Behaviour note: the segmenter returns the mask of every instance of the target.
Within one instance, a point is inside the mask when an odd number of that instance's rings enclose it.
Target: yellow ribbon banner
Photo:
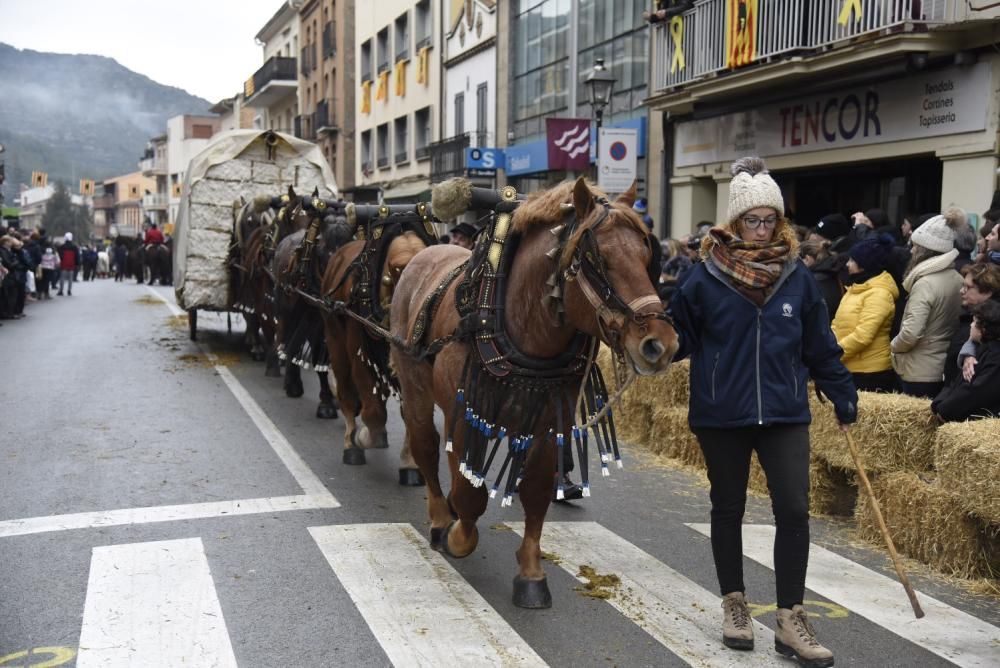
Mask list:
[[[841,26],[845,26],[849,23],[852,11],[853,11],[855,24],[861,21],[863,9],[861,0],[843,0],[842,8],[838,18],[838,22]]]
[[[416,79],[417,83],[425,85],[429,84],[429,57],[430,47],[426,46],[420,48],[418,55],[418,69]]]
[[[376,101],[387,101],[388,95],[388,84],[389,70],[378,73],[378,85],[375,97]]]
[[[673,42],[673,57],[670,70],[671,74],[675,73],[677,69],[685,70],[685,63],[683,39],[684,33],[684,25],[683,18],[679,15],[672,18],[670,24],[670,31]]]
[[[394,74],[395,80],[395,95],[398,97],[405,97],[406,79],[406,69],[407,61],[401,60],[396,63]]]
[[[361,113],[367,115],[371,113],[371,91],[372,81],[368,80],[362,82],[361,109]]]

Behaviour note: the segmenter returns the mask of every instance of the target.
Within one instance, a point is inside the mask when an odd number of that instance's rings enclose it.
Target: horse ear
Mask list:
[[[633,180],[633,182],[629,189],[623,193],[616,199],[616,203],[621,203],[631,208],[637,198],[637,180]]]
[[[312,197],[317,198],[319,197],[319,193],[318,186],[315,186],[312,195]]]
[[[288,196],[290,200],[294,200],[296,196],[295,192],[291,184],[288,187]]]
[[[584,177],[580,177],[576,182],[573,189],[573,203],[576,214],[577,221],[581,221],[585,220],[592,210],[594,205],[593,196],[588,185]]]

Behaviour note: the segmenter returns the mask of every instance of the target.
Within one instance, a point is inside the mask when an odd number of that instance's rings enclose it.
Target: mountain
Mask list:
[[[70,55],[21,50],[0,42],[0,143],[7,149],[0,157],[6,164],[5,202],[13,202],[20,183],[30,183],[31,172],[36,170],[48,172],[50,184],[61,180],[75,193],[80,178],[100,179],[135,171],[149,138],[166,133],[166,119],[184,113],[206,113],[212,103],[177,88],[160,84],[123,66],[111,58],[92,55]]]

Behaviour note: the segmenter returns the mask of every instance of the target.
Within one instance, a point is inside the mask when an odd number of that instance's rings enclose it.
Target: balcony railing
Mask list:
[[[153,193],[144,195],[142,202],[144,209],[164,209],[168,204],[168,197],[166,193]]]
[[[334,30],[334,24],[331,22],[327,22],[324,26],[322,34],[322,57],[325,59],[335,57],[336,53],[336,36]]]
[[[262,65],[245,84],[245,96],[249,98],[266,87],[271,81],[297,81],[296,68],[296,58],[273,56]]]
[[[752,58],[741,59],[736,48],[731,58],[727,53],[726,24],[727,0],[697,0],[694,7],[681,15],[681,29],[672,28],[670,22],[654,24],[652,30],[654,61],[652,82],[654,92],[670,89],[719,73],[793,53],[801,53],[836,47],[847,40],[909,30],[918,25],[928,29],[966,20],[995,18],[992,13],[971,11],[962,0],[864,0],[860,14],[851,13],[843,23],[840,19],[845,5],[844,0],[770,0],[758,4],[759,14],[755,29],[755,44],[744,52],[753,52]],[[679,47],[683,57],[677,54]]]
[[[299,115],[294,118],[294,135],[299,138],[311,141],[315,138],[315,133],[312,124],[312,115]]]
[[[307,75],[311,72],[317,69],[316,44],[312,43],[301,48],[300,53],[300,70],[302,75]]]
[[[335,109],[329,105],[329,101],[324,99],[318,103],[312,117],[312,127],[317,135],[324,133],[333,133],[339,130],[336,121]]]
[[[114,195],[105,194],[96,196],[92,199],[92,205],[94,209],[114,209],[116,202]]]
[[[140,169],[144,174],[159,173],[166,173],[166,161],[162,159],[157,159],[153,157],[145,158],[140,161]]]
[[[468,134],[464,134],[429,144],[428,148],[431,156],[431,181],[436,182],[452,177],[465,175],[465,149],[470,146],[470,138]]]
[[[390,163],[389,157],[387,156],[379,156],[377,160],[377,166],[380,168],[385,168],[389,167]]]
[[[409,160],[409,156],[408,151],[404,151],[395,153],[395,163],[396,165],[407,163]]]

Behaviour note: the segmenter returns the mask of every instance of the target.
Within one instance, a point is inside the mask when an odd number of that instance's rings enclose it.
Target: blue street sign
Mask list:
[[[479,172],[494,172],[498,168],[503,167],[505,158],[503,149],[493,148],[476,148],[465,148],[465,168],[471,170],[475,170]]]

